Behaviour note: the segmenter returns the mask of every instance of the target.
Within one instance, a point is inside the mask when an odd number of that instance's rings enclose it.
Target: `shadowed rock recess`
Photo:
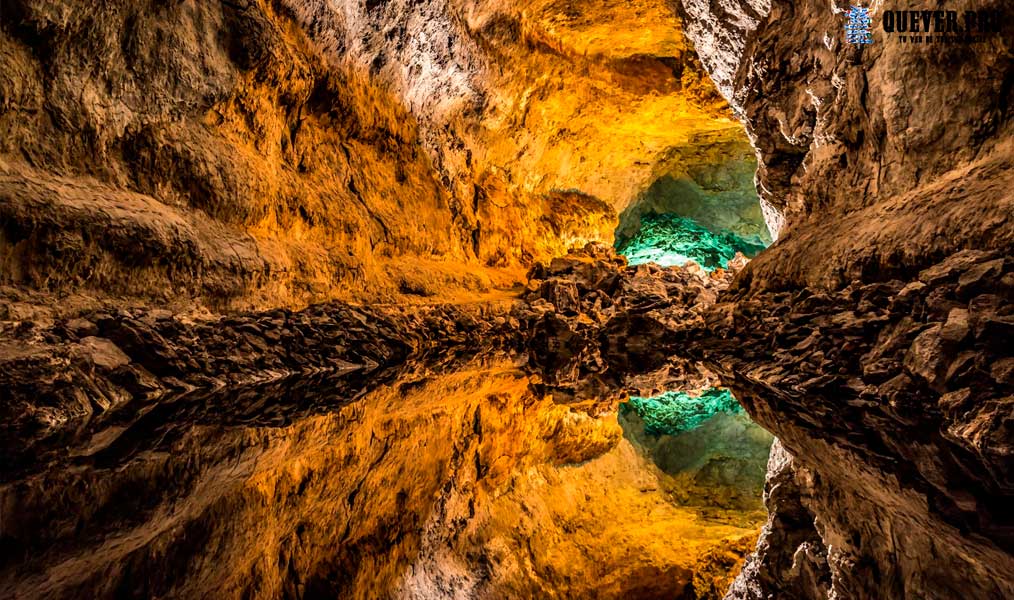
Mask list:
[[[1014,597],[1014,57],[1009,30],[958,45],[904,43],[880,30],[875,6],[872,45],[844,43],[845,3],[834,0],[605,0],[177,1],[0,0],[0,598],[355,598],[1004,599]],[[957,0],[947,10],[1009,11],[1002,0]]]

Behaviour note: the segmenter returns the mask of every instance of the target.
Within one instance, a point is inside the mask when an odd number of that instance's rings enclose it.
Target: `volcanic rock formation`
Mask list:
[[[17,597],[193,596],[213,589],[226,596],[455,598],[460,597],[720,597],[754,540],[762,513],[752,504],[713,505],[701,500],[728,491],[722,482],[678,481],[661,472],[622,437],[615,419],[616,401],[630,393],[714,377],[658,350],[633,365],[618,349],[645,320],[659,324],[659,337],[704,321],[685,305],[707,306],[731,280],[731,273],[626,266],[607,246],[593,246],[535,269],[527,299],[494,306],[354,307],[338,303],[296,311],[238,314],[207,323],[162,313],[85,314],[45,329],[27,327],[11,332],[0,366],[11,395],[2,429],[4,512],[24,517],[4,525],[1,589]]]
[[[772,516],[757,555],[730,594],[732,598],[814,597],[829,584],[832,597],[879,598],[1010,597],[1014,592],[1011,525],[1012,388],[1004,367],[1010,359],[1011,274],[1014,125],[1010,111],[1014,65],[1009,36],[993,35],[971,44],[903,44],[875,29],[873,45],[847,45],[839,33],[846,2],[747,1],[718,3],[686,0],[680,4],[687,31],[708,71],[745,125],[758,154],[758,188],[778,242],[749,265],[717,310],[711,329],[730,343],[709,362],[758,422],[774,433],[793,457],[794,468],[773,460],[773,482],[788,468],[805,472],[800,501],[813,519],[772,489]],[[947,9],[1004,9],[1003,2],[951,2]],[[798,543],[798,552],[778,545]]]
[[[157,3],[12,0],[4,2],[0,48],[0,282],[83,297],[76,304],[95,305],[94,297],[132,298],[184,310],[195,301],[215,309],[290,306],[336,298],[354,301],[469,296],[523,280],[526,267],[591,241],[611,242],[616,218],[654,178],[681,165],[680,155],[745,138],[689,49],[671,9],[662,1],[578,3],[544,1],[522,7],[502,2],[357,2],[285,1]]]
[[[873,45],[847,45],[840,36],[846,2],[822,0],[539,1],[522,6],[495,0],[85,2],[81,0],[1,0],[0,5],[0,522],[0,595],[15,597],[517,597],[846,598],[1014,598],[1014,431],[1014,119],[1014,57],[1009,36],[993,34],[970,44],[903,44],[875,29]],[[618,425],[616,407],[625,397],[728,387],[753,419],[778,438],[767,463],[766,518],[749,503],[697,503],[725,489],[673,476],[665,459],[674,442]],[[750,262],[739,256],[724,268],[630,266],[609,247],[655,213],[696,219],[702,227],[777,240]],[[958,0],[948,9],[1003,9],[1001,0]]]

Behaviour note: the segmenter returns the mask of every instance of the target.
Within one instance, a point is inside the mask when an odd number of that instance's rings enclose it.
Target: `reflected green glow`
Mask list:
[[[652,262],[664,267],[677,265],[681,266],[692,260],[709,271],[726,266],[727,261],[733,258],[738,251],[751,258],[767,246],[759,239],[747,239],[730,232],[716,234],[701,226],[691,219],[671,214],[642,216],[640,230],[630,239],[617,244],[618,252],[626,256],[631,265]]]
[[[620,405],[620,411],[624,414],[633,410],[643,420],[646,432],[655,435],[674,435],[693,429],[709,418],[718,413],[737,413],[743,410],[729,390],[721,388],[709,388],[696,397],[684,392],[668,392],[652,398],[631,397],[629,402]]]

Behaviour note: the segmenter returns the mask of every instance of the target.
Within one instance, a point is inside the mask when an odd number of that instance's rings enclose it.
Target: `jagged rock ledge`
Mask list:
[[[698,269],[661,269],[651,266],[630,267],[608,247],[590,243],[586,248],[532,269],[527,292],[518,300],[481,304],[444,304],[428,306],[351,305],[335,301],[299,311],[279,309],[200,320],[166,311],[140,309],[85,313],[44,327],[28,322],[5,322],[0,333],[0,381],[10,396],[3,408],[2,448],[11,462],[31,455],[37,442],[78,430],[96,416],[115,412],[135,399],[149,400],[166,394],[258,384],[289,378],[394,367],[410,359],[505,350],[527,354],[530,367],[542,375],[545,389],[562,402],[582,404],[591,412],[611,411],[626,388],[661,390],[667,380],[707,378],[684,362],[669,359],[660,337],[668,330],[704,323],[690,307],[710,304],[732,279],[729,271],[709,275]],[[641,330],[653,332],[651,339],[640,335]]]
[[[1014,257],[967,249],[953,254],[906,280],[854,284],[834,292],[810,289],[776,294],[731,290],[710,310],[708,325],[688,347],[702,349],[700,357],[736,395],[754,419],[777,436],[810,483],[799,499],[814,518],[806,524],[788,514],[772,540],[803,538],[797,549],[813,540],[805,532],[816,530],[827,550],[825,578],[833,597],[879,598],[908,597],[952,597],[999,598],[1014,595],[1014,537],[1008,508],[1014,501],[1014,350]],[[732,599],[774,597],[791,590],[769,584],[799,576],[788,561],[774,571],[747,569],[743,576],[755,580],[736,587]],[[771,546],[781,541],[761,541],[759,562]],[[768,504],[776,523],[783,502]],[[768,477],[780,478],[777,468]]]

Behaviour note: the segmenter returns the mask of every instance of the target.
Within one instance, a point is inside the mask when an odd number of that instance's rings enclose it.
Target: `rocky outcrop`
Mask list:
[[[520,283],[529,265],[592,241],[611,243],[617,215],[653,180],[697,147],[743,139],[684,38],[670,6],[661,1],[575,3],[545,1],[520,7],[498,1],[356,2],[287,1],[215,2],[162,6],[116,3],[6,1],[0,43],[0,285],[36,292],[81,295],[91,307],[94,297],[145,304],[203,305],[218,311],[284,306],[296,308],[331,299],[366,301],[457,299]],[[17,301],[36,302],[23,292]]]
[[[681,506],[671,500],[656,470],[622,438],[614,417],[596,418],[536,392],[536,378],[517,368],[518,356],[494,353],[462,361],[445,355],[365,372],[329,373],[143,399],[99,413],[50,447],[39,443],[20,469],[5,468],[0,493],[3,516],[0,542],[0,593],[10,597],[194,597],[212,590],[221,597],[459,598],[468,597],[717,598],[756,536],[755,514]]]
[[[896,597],[947,597],[962,592],[978,598],[1004,597],[1014,592],[1012,543],[1005,508],[1014,496],[1010,481],[1013,382],[1003,366],[1010,362],[1009,327],[1014,260],[968,249],[920,272],[913,280],[853,285],[833,293],[745,294],[715,307],[709,330],[729,345],[710,350],[706,362],[733,390],[753,417],[777,436],[801,466],[814,472],[812,490],[803,502],[813,514],[831,566],[831,593],[863,598]]]
[[[123,311],[115,314],[97,313],[62,321],[46,329],[27,321],[6,332],[0,346],[0,381],[7,392],[0,441],[10,469],[39,454],[42,447],[58,447],[75,439],[90,422],[123,412],[142,410],[145,403],[164,396],[197,390],[215,390],[262,384],[267,382],[356,372],[362,377],[428,354],[455,347],[477,352],[515,343],[523,334],[518,319],[507,320],[507,308],[438,306],[414,311],[398,307],[369,309],[334,303],[294,312],[283,309],[200,321],[162,311]]]
[[[770,458],[765,533],[730,593],[732,598],[1004,598],[1014,596],[1014,541],[1011,534],[1014,256],[1010,39],[999,35],[971,44],[903,44],[875,30],[872,46],[842,42],[844,2],[770,0],[680,1],[687,37],[664,2],[537,2],[521,7],[490,1],[98,3],[10,0],[0,4],[0,386],[3,390],[0,589],[13,596],[253,596],[453,597],[459,589],[475,596],[720,595],[751,537],[755,523],[683,510],[655,485],[659,479],[604,418],[622,396],[724,384],[780,443]],[[709,198],[742,199],[750,163],[739,132],[699,69],[689,42],[746,129],[757,159],[757,189],[775,244],[751,263],[708,274],[697,268],[632,267],[600,246],[567,255],[568,248],[611,240],[617,214],[677,208],[649,187],[668,176]],[[476,376],[457,359],[496,356],[495,372]],[[351,305],[337,300],[424,300],[427,306]],[[1000,0],[959,0],[947,9],[1002,9]],[[502,292],[541,258],[557,258],[533,267],[520,297]]]
[[[593,414],[612,413],[627,393],[656,393],[675,385],[700,388],[715,378],[703,368],[673,355],[666,338],[703,324],[698,313],[728,286],[732,274],[726,270],[708,274],[698,268],[664,270],[648,264],[630,268],[610,247],[590,244],[584,249],[533,268],[525,299],[495,303],[355,306],[336,302],[294,311],[283,309],[216,317],[176,314],[163,310],[138,309],[88,313],[51,322],[26,320],[8,323],[0,332],[0,381],[9,393],[3,410],[2,447],[11,466],[78,436],[94,420],[140,409],[144,402],[179,393],[256,385],[274,381],[350,373],[363,377],[382,369],[432,356],[481,354],[497,350],[525,353],[529,369],[538,376],[537,390]]]
[[[681,0],[688,35],[719,88],[741,118],[758,153],[758,191],[766,206],[772,233],[784,238],[777,252],[766,253],[753,267],[764,285],[789,287],[807,284],[835,287],[863,277],[887,278],[924,267],[957,250],[970,246],[985,250],[1007,250],[1014,240],[1008,218],[1014,201],[1010,192],[1012,121],[1006,108],[1011,93],[1009,73],[1014,69],[1009,38],[989,35],[981,44],[906,44],[880,30],[878,13],[873,12],[873,45],[847,45],[843,33],[848,2],[802,2],[746,0],[719,3]],[[952,2],[947,10],[1001,10],[1007,6],[1002,1]]]
[[[651,263],[627,268],[624,258],[616,256],[612,249],[590,246],[581,251],[532,268],[525,298],[533,314],[530,339],[526,344],[532,356],[531,363],[543,373],[545,389],[564,402],[593,402],[610,411],[626,394],[653,395],[672,389],[700,389],[715,381],[714,376],[681,353],[675,351],[679,340],[705,324],[700,312],[713,303],[731,280],[733,272],[721,269],[709,274],[695,264],[684,268],[663,269]],[[741,268],[745,261],[740,256],[732,268]]]
[[[719,272],[707,278],[694,269],[604,268],[602,260],[559,259],[546,270],[533,270],[534,306],[551,303],[552,350],[539,353],[554,361],[545,382],[566,390],[593,389],[596,381],[624,382],[628,390],[647,381],[662,388],[719,381],[731,388],[753,418],[777,436],[795,459],[776,451],[769,474],[768,506],[771,515],[767,534],[735,593],[773,598],[788,592],[804,597],[947,597],[961,590],[977,598],[1005,597],[1013,592],[1011,542],[1004,509],[1011,501],[1011,380],[1005,366],[1011,360],[1007,327],[1014,298],[1014,258],[967,249],[956,253],[905,280],[859,283],[832,292],[816,289],[774,293],[749,289],[753,262],[738,273],[737,286],[727,289],[729,274]],[[620,286],[601,285],[610,276],[620,278]],[[608,318],[613,305],[619,307],[618,318]],[[614,289],[611,296],[596,289]]]
[[[812,474],[794,465],[792,458],[777,440],[771,449],[768,465],[768,474],[764,492],[764,501],[768,511],[768,520],[761,532],[756,551],[747,560],[725,596],[726,600],[762,600],[770,598],[827,598],[830,575],[827,563],[827,550],[817,531],[813,515],[803,504],[812,486]]]
[[[4,74],[2,171],[0,220],[3,224],[4,283],[45,290],[160,299],[183,295],[213,306],[296,304],[327,296],[332,288],[356,289],[383,281],[383,258],[398,254],[423,255],[422,249],[464,259],[463,238],[455,240],[446,196],[427,157],[419,151],[418,125],[398,99],[349,69],[330,69],[289,17],[269,3],[205,3],[156,7],[127,2],[97,5],[87,3],[9,2],[4,5],[3,49]],[[416,217],[406,220],[389,198],[400,198]]]
[[[608,450],[616,440],[594,417],[609,414],[618,399],[632,392],[648,394],[677,386],[728,385],[755,419],[778,436],[793,458],[779,448],[771,458],[767,494],[769,521],[757,551],[733,588],[733,598],[842,595],[850,597],[944,597],[960,589],[978,598],[1002,597],[1011,591],[1011,557],[1004,513],[1009,497],[1011,379],[1004,365],[1011,361],[1007,340],[1014,261],[990,253],[963,251],[923,271],[913,280],[854,284],[839,291],[762,292],[728,287],[733,272],[706,273],[698,268],[628,267],[607,249],[593,246],[534,269],[525,301],[506,304],[499,311],[458,305],[419,310],[325,306],[298,313],[266,313],[201,324],[137,314],[65,322],[32,334],[41,356],[69,346],[86,358],[85,381],[110,381],[128,391],[127,400],[61,423],[38,440],[30,427],[13,428],[12,442],[31,451],[17,457],[26,475],[60,455],[52,450],[63,444],[106,447],[100,431],[118,422],[187,426],[192,417],[150,413],[152,398],[130,396],[124,373],[149,373],[152,389],[209,385],[217,382],[186,369],[205,366],[233,385],[300,367],[348,379],[336,389],[349,396],[356,381],[386,381],[383,366],[421,357],[500,349],[522,351],[532,393],[571,415],[554,428],[554,456],[564,462],[588,460]],[[458,524],[471,496],[466,494],[427,518],[435,519],[404,593],[454,589],[453,572],[480,590],[461,557],[484,538],[484,519],[495,519],[489,534],[503,531],[503,515],[519,513],[511,499],[529,498],[529,490],[501,499],[508,504],[465,527]],[[46,401],[65,407],[103,388],[38,377],[40,362],[56,373],[55,363],[16,357],[7,386],[23,399],[17,414],[47,414]],[[202,420],[236,414],[253,420],[328,412],[333,403],[280,404],[281,415],[231,405],[220,390],[213,400],[200,400]],[[543,567],[510,567],[498,584],[521,594],[542,594],[532,587]],[[281,331],[293,338],[285,344],[256,344],[258,338]],[[703,589],[690,569],[675,580]],[[470,531],[469,537],[446,540],[447,531]],[[171,399],[154,397],[155,406],[175,406]],[[235,356],[208,365],[201,358]]]
[[[709,320],[709,331],[729,341],[706,361],[758,421],[776,435],[793,458],[792,472],[812,474],[800,501],[812,519],[778,522],[780,501],[771,496],[772,526],[731,597],[838,597],[861,598],[1002,598],[1014,593],[1009,520],[1000,507],[1010,503],[1010,385],[1002,371],[1010,353],[1001,331],[1013,301],[1006,278],[1014,232],[1009,217],[1014,201],[1010,192],[1012,121],[1003,109],[1010,101],[1011,48],[1009,37],[988,35],[978,43],[934,44],[903,43],[879,30],[879,6],[873,9],[873,44],[847,45],[843,35],[845,2],[703,2],[683,0],[681,10],[702,61],[747,128],[758,155],[758,189],[779,242],[747,265]],[[999,2],[957,2],[948,11],[1002,9]],[[805,553],[772,545],[784,541],[808,540]],[[771,471],[772,485],[784,479],[783,471]]]

